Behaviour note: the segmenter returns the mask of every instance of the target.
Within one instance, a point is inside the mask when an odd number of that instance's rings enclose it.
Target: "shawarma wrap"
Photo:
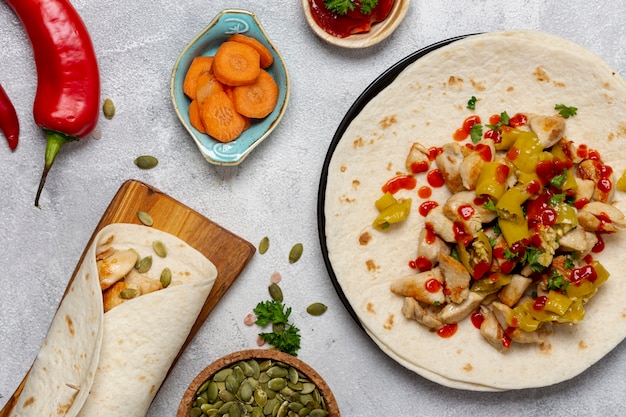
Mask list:
[[[518,345],[503,354],[489,345],[469,320],[463,320],[452,337],[444,338],[402,315],[403,298],[390,291],[393,281],[409,273],[408,260],[415,259],[420,231],[424,229],[424,217],[417,213],[421,200],[415,191],[427,182],[417,183],[417,189],[398,191],[398,198],[413,198],[412,211],[404,221],[383,232],[374,229],[372,223],[379,213],[374,203],[381,195],[381,187],[397,173],[406,173],[405,163],[411,144],[417,141],[427,148],[454,141],[452,135],[469,115],[478,112],[483,115],[526,113],[551,116],[560,102],[577,108],[577,115],[567,120],[566,139],[597,150],[619,179],[626,167],[626,82],[599,57],[580,46],[558,37],[533,31],[515,31],[470,36],[430,52],[405,68],[392,82],[366,104],[349,124],[331,151],[325,187],[324,228],[328,256],[336,281],[365,330],[384,352],[404,366],[429,379],[450,387],[491,391],[546,386],[569,379],[581,373],[609,352],[626,337],[626,311],[623,304],[626,282],[621,273],[621,253],[626,242],[624,234],[604,234],[605,250],[593,255],[612,275],[585,306],[586,315],[580,324],[556,326],[546,343]],[[444,202],[451,194],[447,187],[435,188],[429,200]],[[626,197],[618,191],[612,204],[624,214],[626,207]],[[469,110],[466,105],[472,96],[478,97],[477,110]]]
[[[202,254],[175,236],[146,226],[130,224],[112,224],[105,227],[96,235],[58,309],[42,347],[35,360],[11,416],[144,416],[188,335],[217,277],[216,267]],[[111,280],[124,262],[114,256],[127,251],[135,254],[135,260],[151,257],[151,267],[138,275],[133,265],[131,273],[120,279],[119,284],[133,276],[123,287],[132,289],[118,301],[120,290],[103,304],[103,289],[112,290],[114,284],[103,282],[103,274]],[[161,285],[161,274],[166,267],[171,273],[171,281]],[[153,246],[154,242],[161,242],[156,254]]]

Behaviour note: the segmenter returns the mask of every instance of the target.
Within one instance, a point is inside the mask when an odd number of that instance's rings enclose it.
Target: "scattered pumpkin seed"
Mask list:
[[[167,256],[167,249],[164,243],[160,241],[156,240],[157,241],[153,241],[152,246],[154,251],[159,257],[164,258]]]
[[[293,263],[297,262],[300,258],[303,252],[303,245],[300,243],[296,243],[291,249],[289,255],[289,263]]]
[[[137,296],[137,290],[136,290],[132,288],[127,288],[119,292],[119,297],[126,300],[134,298]]]
[[[315,316],[319,316],[323,314],[327,309],[327,307],[325,304],[318,302],[312,304],[307,307],[307,312],[311,315]]]
[[[269,293],[272,299],[276,301],[282,302],[283,300],[283,294],[281,289],[279,285],[275,283],[271,283],[269,287]]]
[[[137,211],[137,216],[140,222],[145,225],[148,226],[152,226],[153,224],[153,220],[152,216],[148,213],[144,211]]]
[[[134,163],[141,169],[151,169],[157,166],[158,162],[158,160],[156,157],[148,155],[144,155],[137,157],[134,161]]]
[[[114,117],[115,113],[115,107],[114,103],[110,98],[106,98],[104,101],[103,106],[103,113],[105,117],[105,118],[110,120]]]
[[[143,258],[142,258],[137,265],[137,268],[136,268],[139,273],[144,273],[150,270],[150,269],[152,265],[152,256],[147,256]]]
[[[170,269],[166,267],[161,273],[160,277],[160,281],[163,287],[163,288],[167,288],[171,283],[172,278],[172,274]]]
[[[263,237],[259,244],[259,253],[261,254],[265,254],[269,248],[270,242],[269,243],[269,239],[266,235],[266,237]]]

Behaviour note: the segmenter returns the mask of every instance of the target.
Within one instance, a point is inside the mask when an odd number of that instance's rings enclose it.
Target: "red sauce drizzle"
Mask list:
[[[418,210],[420,214],[424,217],[426,217],[430,211],[438,206],[438,202],[430,200],[424,202],[420,205]]]
[[[457,211],[460,217],[465,220],[469,220],[474,214],[475,212],[474,208],[470,205],[462,205],[458,207]]]
[[[443,148],[439,147],[432,147],[428,149],[428,158],[430,161],[434,161],[439,154],[443,153]]]
[[[419,256],[414,262],[415,266],[415,268],[419,270],[420,272],[424,272],[432,269],[432,264],[430,260],[423,256]]]
[[[495,180],[500,184],[504,184],[506,181],[508,177],[509,173],[510,170],[508,165],[501,164],[497,166],[495,174]]]
[[[506,158],[511,161],[513,161],[518,158],[520,151],[519,149],[514,146],[512,146],[509,150],[506,155]]]
[[[579,210],[583,208],[585,205],[589,203],[589,200],[586,198],[582,198],[580,199],[575,201],[574,203],[574,207],[575,207]]]
[[[527,116],[523,114],[518,113],[514,115],[515,116],[509,118],[509,123],[508,125],[512,127],[518,127],[526,125],[528,121]]]
[[[437,330],[437,334],[441,337],[444,338],[449,338],[453,336],[456,332],[458,328],[458,326],[455,322],[451,324],[447,324]]]
[[[552,196],[551,192],[545,191],[533,200],[529,200],[526,205],[526,210],[529,228],[535,228],[540,225],[550,226],[555,224],[557,219],[557,213],[551,206],[550,200]]]
[[[422,173],[427,171],[430,165],[428,161],[421,161],[419,162],[413,162],[410,167],[412,173],[415,174]]]
[[[394,0],[379,0],[378,5],[368,14],[362,14],[360,11],[360,2],[356,2],[358,7],[344,15],[338,15],[328,10],[325,6],[323,0],[310,0],[310,5],[311,13],[316,23],[326,32],[336,37],[343,38],[353,34],[361,33],[370,31],[372,25],[386,19],[390,12],[394,4]]]
[[[540,311],[544,309],[547,301],[547,297],[545,296],[539,296],[534,299],[533,303],[532,308],[537,311]]]
[[[470,134],[471,128],[476,124],[482,123],[480,117],[476,115],[473,115],[468,117],[464,120],[463,125],[455,131],[453,135],[453,139],[457,141],[462,141],[466,139]]]
[[[425,243],[430,244],[428,245],[435,243],[436,239],[436,234],[430,229],[426,229]]]
[[[393,178],[388,181],[382,187],[383,193],[390,192],[388,193],[394,194],[401,189],[405,189],[410,190],[414,189],[418,181],[413,177],[409,175],[401,175]]]
[[[490,263],[489,263],[485,261],[480,261],[482,262],[477,263],[474,267],[472,275],[472,278],[476,280],[480,279],[490,268]]]
[[[604,239],[601,237],[599,233],[596,233],[596,235],[598,239],[597,243],[593,246],[592,251],[594,253],[599,253],[603,251],[605,247]]]
[[[426,281],[425,286],[426,290],[431,293],[436,293],[440,291],[442,287],[442,283],[435,279],[433,278]]]
[[[432,194],[432,190],[430,187],[426,186],[423,186],[419,188],[417,193],[419,197],[424,199],[429,198]]]
[[[571,272],[570,281],[576,285],[580,285],[583,279],[593,282],[598,278],[597,273],[594,268],[590,265],[586,265],[579,268],[574,268]]]
[[[484,315],[479,311],[481,310],[477,310],[472,313],[470,317],[471,321],[475,328],[480,329],[481,326],[485,319]]]
[[[427,181],[432,187],[437,188],[442,187],[445,183],[443,176],[440,170],[438,169],[433,169],[427,173]]]
[[[459,222],[453,222],[453,230],[456,242],[463,244],[464,246],[468,246],[472,241],[473,237],[465,231],[463,223]]]

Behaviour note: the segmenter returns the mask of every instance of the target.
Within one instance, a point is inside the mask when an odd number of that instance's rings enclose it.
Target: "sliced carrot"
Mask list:
[[[246,119],[236,111],[234,105],[226,93],[222,91],[208,96],[200,106],[200,112],[201,118],[207,133],[220,142],[230,142],[237,138],[244,130],[246,123]]]
[[[210,72],[212,65],[213,61],[213,57],[209,56],[198,56],[193,59],[191,64],[185,75],[183,82],[183,92],[192,100],[196,98],[197,86],[197,80],[199,75],[204,72]]]
[[[264,46],[261,42],[254,38],[243,34],[237,33],[229,37],[229,41],[239,42],[247,45],[252,47],[259,53],[260,57],[260,64],[261,68],[267,68],[272,65],[274,61],[274,57],[268,48]]]
[[[191,125],[195,128],[202,133],[206,133],[206,129],[205,129],[200,116],[200,110],[198,100],[192,100],[189,106],[189,117]]]
[[[197,89],[196,98],[198,103],[202,103],[208,96],[216,92],[223,91],[224,87],[216,78],[212,73],[207,72],[203,72],[198,76],[197,83]]]
[[[271,75],[262,69],[257,79],[253,84],[235,87],[233,91],[233,100],[236,110],[241,114],[247,117],[254,118],[261,118],[265,117],[272,112],[275,107],[278,100],[279,90],[277,84]]]
[[[237,86],[251,83],[255,81],[259,74],[260,70],[260,57],[258,52],[253,48],[247,45],[237,42],[226,41],[220,45],[215,54],[213,63],[212,70],[217,79],[224,84],[232,86]]]

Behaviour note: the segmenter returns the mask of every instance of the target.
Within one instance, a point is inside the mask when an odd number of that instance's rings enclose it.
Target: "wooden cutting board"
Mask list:
[[[208,316],[239,275],[256,251],[253,245],[155,188],[137,180],[127,180],[120,188],[106,210],[88,242],[82,255],[66,288],[68,288],[76,275],[88,249],[99,231],[110,223],[130,223],[141,224],[137,216],[138,211],[148,212],[154,220],[153,227],[177,236],[202,253],[216,266],[218,273],[215,283],[200,313],[180,351],[172,367],[200,328]],[[16,403],[28,376],[27,374],[18,388],[0,412],[0,417],[8,417]]]

